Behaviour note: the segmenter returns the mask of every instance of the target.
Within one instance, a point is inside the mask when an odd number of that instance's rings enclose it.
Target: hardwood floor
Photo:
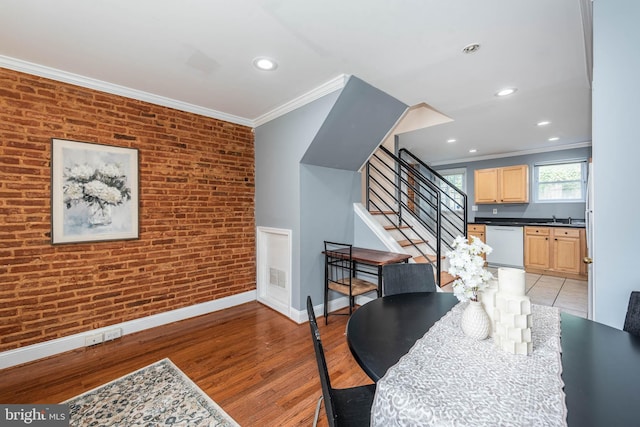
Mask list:
[[[299,325],[255,301],[207,315],[144,331],[92,347],[80,349],[42,360],[0,371],[0,403],[57,403],[115,379],[163,358],[169,358],[206,393],[242,426],[311,426],[317,399],[321,393],[318,372],[308,323]],[[354,386],[372,382],[359,367],[350,354],[344,334],[347,316],[331,316],[327,327],[320,316],[318,320],[333,387],[340,388]],[[323,408],[319,425],[327,426],[326,416]]]

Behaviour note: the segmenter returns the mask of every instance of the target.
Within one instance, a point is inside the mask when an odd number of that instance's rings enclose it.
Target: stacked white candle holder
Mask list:
[[[491,298],[496,302],[493,311],[493,338],[496,345],[503,350],[509,353],[515,354],[528,355],[532,353],[531,323],[532,316],[530,298],[525,295],[525,270],[510,268],[498,268],[498,288]]]

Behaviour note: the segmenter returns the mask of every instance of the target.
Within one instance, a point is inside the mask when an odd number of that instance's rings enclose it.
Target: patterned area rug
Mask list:
[[[70,406],[70,426],[221,426],[240,426],[167,358],[66,401]]]

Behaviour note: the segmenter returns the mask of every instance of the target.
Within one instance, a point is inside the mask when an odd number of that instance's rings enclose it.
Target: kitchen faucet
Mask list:
[[[557,222],[556,217],[555,215],[552,215],[552,222],[555,223]]]

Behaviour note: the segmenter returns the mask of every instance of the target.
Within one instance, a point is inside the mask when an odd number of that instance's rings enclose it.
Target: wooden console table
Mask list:
[[[352,260],[354,264],[353,271],[377,276],[377,281],[378,287],[377,291],[378,297],[382,296],[382,266],[390,264],[406,262],[413,256],[407,254],[399,253],[356,247],[352,247]],[[344,254],[343,260],[349,257],[348,248],[343,251],[339,250],[335,251],[331,251],[331,257],[337,257],[342,251]],[[358,268],[358,264],[377,268],[375,273],[369,270]],[[325,250],[321,253],[325,254]]]

